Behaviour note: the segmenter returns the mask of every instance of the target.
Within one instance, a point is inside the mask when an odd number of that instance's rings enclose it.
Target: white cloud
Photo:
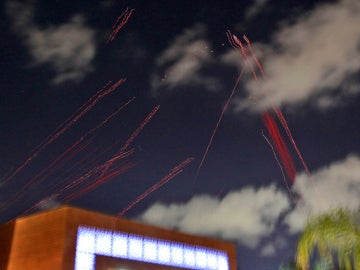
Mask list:
[[[100,2],[101,7],[105,8],[109,8],[113,7],[116,3],[116,1],[114,0],[104,0]]]
[[[275,254],[276,254],[276,248],[274,244],[273,243],[269,243],[262,247],[262,248],[260,252],[261,255],[266,257],[271,256]]]
[[[209,90],[216,90],[219,86],[218,80],[209,75],[205,75],[201,73],[203,67],[212,61],[210,45],[207,40],[203,37],[205,33],[205,26],[199,24],[191,28],[186,30],[181,34],[175,38],[174,42],[156,59],[156,70],[152,76],[151,81],[153,95],[157,95],[162,87],[169,89],[179,86],[187,86],[194,85],[204,87]]]
[[[259,111],[275,106],[291,106],[309,102],[321,109],[337,106],[346,97],[359,93],[359,87],[342,87],[348,78],[360,70],[360,12],[360,0],[342,0],[335,3],[322,4],[310,12],[300,17],[295,23],[284,25],[273,35],[272,44],[253,43],[254,48],[264,67],[266,79],[257,82],[251,78],[246,83],[246,88],[249,94],[257,99],[256,105],[252,100],[234,99],[237,110],[245,109]]]
[[[265,244],[261,249],[260,252],[261,255],[267,257],[275,255],[276,253],[279,249],[283,249],[287,245],[286,241],[283,237],[279,237],[274,240]]]
[[[256,16],[264,7],[267,4],[268,0],[254,0],[252,5],[248,8],[247,9],[245,13],[245,18],[248,20]]]
[[[246,187],[239,191],[234,191],[227,194],[222,200],[206,195],[196,196],[186,203],[165,205],[161,203],[156,203],[141,215],[140,219],[145,222],[172,228],[176,228],[183,231],[204,235],[218,236],[227,239],[235,239],[239,242],[247,246],[252,248],[256,247],[262,237],[269,235],[274,231],[279,216],[287,210],[290,206],[287,195],[277,189],[274,184],[257,190],[251,187]]]
[[[301,194],[302,200],[292,212],[287,216],[285,221],[289,226],[290,232],[295,233],[301,231],[305,222],[310,214],[318,214],[337,207],[343,207],[352,210],[357,210],[360,206],[360,160],[359,156],[354,155],[350,155],[343,160],[333,163],[326,167],[320,169],[312,174],[310,179],[304,172],[296,177],[295,191]]]
[[[235,240],[250,248],[259,247],[260,240],[262,243],[260,251],[261,256],[271,256],[286,246],[285,236],[277,237],[270,242],[266,239],[274,233],[276,226],[283,223],[287,225],[291,234],[300,233],[310,214],[318,214],[337,207],[342,207],[352,210],[357,210],[360,206],[360,156],[350,155],[344,159],[333,163],[314,172],[311,179],[304,173],[299,174],[296,178],[294,189],[302,198],[295,208],[291,209],[288,194],[272,185],[256,189],[252,187],[246,187],[238,191],[233,191],[229,193],[222,199],[205,195],[196,196],[186,203],[170,204],[156,203],[147,209],[139,218],[143,222],[196,234],[222,238],[229,240]]]
[[[89,28],[85,23],[84,17],[80,15],[75,15],[67,22],[63,24],[55,26],[50,26],[43,28],[35,24],[33,17],[34,8],[29,2],[25,3],[21,3],[17,1],[8,1],[6,6],[8,15],[11,19],[14,32],[22,39],[27,47],[32,58],[31,65],[49,64],[52,67],[56,74],[52,81],[56,84],[68,81],[76,81],[80,80],[88,73],[93,70],[91,63],[95,55],[96,51],[95,33],[93,29]]]
[[[7,14],[11,19],[13,30],[17,32],[19,34],[24,35],[26,31],[26,28],[31,26],[33,19],[34,15],[34,11],[33,2],[28,1],[26,2],[21,2],[13,0],[13,1],[8,0],[6,3],[6,12]]]
[[[139,217],[140,221],[191,233],[234,240],[250,248],[258,247],[261,240],[260,256],[273,256],[287,245],[284,235],[275,238],[270,241],[266,240],[275,230],[277,225],[283,222],[289,227],[289,233],[300,233],[310,214],[318,214],[337,207],[344,207],[356,211],[360,206],[360,156],[350,155],[344,159],[333,163],[314,172],[311,179],[304,173],[298,174],[294,189],[302,198],[295,208],[291,209],[287,194],[279,190],[273,185],[256,189],[252,187],[246,187],[238,191],[229,192],[222,200],[206,195],[196,196],[186,203],[165,205],[161,203],[156,203],[150,207]]]

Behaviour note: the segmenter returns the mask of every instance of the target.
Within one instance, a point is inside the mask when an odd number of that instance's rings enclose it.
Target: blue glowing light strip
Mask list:
[[[223,251],[212,249],[205,247],[158,239],[150,238],[138,235],[121,232],[91,228],[80,226],[78,229],[77,238],[75,260],[75,266],[74,270],[95,270],[95,259],[96,255],[101,255],[116,258],[145,262],[164,265],[191,269],[224,270],[229,270],[229,260],[227,254]]]

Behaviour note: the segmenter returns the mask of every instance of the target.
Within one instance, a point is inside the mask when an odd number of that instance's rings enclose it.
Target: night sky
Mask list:
[[[296,240],[308,216],[336,207],[359,208],[360,199],[360,2],[356,0],[326,1],[283,0],[205,1],[48,1],[44,0],[22,1],[6,0],[1,3],[0,83],[0,223],[22,215],[67,204],[115,215],[126,209],[123,217],[182,231],[232,241],[237,244],[238,269],[275,269],[291,261],[295,253]],[[286,168],[262,119],[265,113],[272,115],[289,150],[288,162],[293,161],[297,172],[293,182],[286,174]],[[264,79],[247,46],[248,58],[231,45],[226,34],[228,30],[246,45],[243,35],[249,38],[254,53],[261,63],[265,75]],[[280,109],[311,174],[307,174],[286,131],[272,109]],[[130,17],[112,41],[107,41],[117,18],[125,11]],[[194,159],[169,181],[161,181],[174,168],[189,157]],[[214,129],[242,69],[244,73],[218,127]],[[134,134],[152,110],[160,108],[139,132]],[[122,78],[126,80],[113,91],[100,95]],[[203,162],[200,166],[205,150],[214,131],[215,135]],[[131,207],[127,207],[148,190],[153,191]],[[129,104],[115,114],[118,109],[131,99]],[[254,79],[251,68],[255,69],[258,79]]]

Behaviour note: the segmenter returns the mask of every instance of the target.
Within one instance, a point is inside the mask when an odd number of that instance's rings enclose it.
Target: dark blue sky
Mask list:
[[[160,105],[160,109],[128,147],[135,152],[120,162],[114,170],[136,161],[135,167],[67,203],[111,214],[117,214],[187,157],[194,157],[194,161],[184,168],[183,172],[140,202],[126,213],[124,217],[184,231],[234,241],[238,246],[238,269],[277,269],[280,264],[288,262],[295,253],[295,241],[307,216],[337,206],[357,208],[360,202],[359,80],[360,6],[356,0],[329,1],[272,1],[159,1],[43,1],[8,1],[3,2],[1,10],[0,141],[0,221],[4,222],[20,215],[28,210],[35,211],[65,203],[64,196],[55,196],[73,181],[110,159],[155,106]],[[280,108],[284,114],[293,136],[312,174],[308,178],[284,129],[278,124],[288,146],[297,171],[293,190],[303,198],[303,203],[295,205],[285,187],[283,176],[272,151],[261,132],[270,137],[262,121],[262,114],[275,106]],[[266,74],[266,79],[255,82],[247,65],[234,97],[223,118],[198,176],[196,172],[218,118],[244,63],[241,54],[231,47],[226,36],[227,29],[241,39],[244,34],[249,38]],[[9,177],[34,153],[34,149],[109,81],[114,82],[125,77],[127,82],[101,100],[86,114],[46,147],[17,174]],[[42,178],[33,178],[90,130],[99,124],[132,97],[137,97],[134,101],[106,124],[88,137],[88,144],[81,152],[71,151],[71,158],[47,170]],[[115,20],[127,7],[134,10],[129,20],[112,42],[106,42]],[[67,193],[74,194],[99,179],[95,175]]]

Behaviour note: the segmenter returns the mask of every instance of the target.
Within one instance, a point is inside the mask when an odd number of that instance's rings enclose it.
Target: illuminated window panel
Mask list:
[[[158,261],[160,264],[167,265],[171,262],[170,241],[159,241],[158,244]]]
[[[227,269],[225,270],[229,269],[228,258],[226,254],[225,253],[221,253],[221,254],[218,258],[218,268],[216,269]]]
[[[142,237],[137,236],[133,235],[129,235],[129,250],[128,259],[134,260],[138,260],[142,261],[143,255],[143,241]]]
[[[206,269],[207,267],[207,260],[206,253],[207,255],[207,250],[202,248],[197,248],[195,253],[196,261],[196,267],[198,267],[200,269]]]
[[[110,257],[123,258],[127,258],[128,256],[128,235],[123,233],[115,233],[113,234],[112,245],[112,256]]]
[[[112,242],[112,233],[111,233],[107,231],[101,231],[103,230],[99,231],[96,231],[95,238],[95,253],[100,255],[111,256]]]
[[[172,243],[171,246],[171,260],[174,266],[175,265],[184,265],[183,245],[175,243]]]
[[[207,261],[208,269],[218,269],[218,259],[217,252],[211,252],[211,251],[206,254],[207,258]]]
[[[80,230],[78,231],[77,240],[77,248],[76,246],[77,251],[92,253],[95,253],[95,234],[93,231],[87,230]]]
[[[184,246],[184,264],[186,268],[196,269],[195,268],[196,263],[195,256],[195,247],[188,246]]]
[[[91,254],[84,252],[77,252],[75,258],[75,269],[78,270],[86,270],[95,269],[95,254]]]
[[[158,240],[154,240],[150,239],[144,241],[143,253],[143,257],[145,262],[156,263],[158,262],[158,258],[157,257],[158,253],[157,246],[158,248],[157,241]]]
[[[75,262],[75,270],[95,270],[95,259],[96,255],[104,255],[109,257],[126,259],[135,261],[146,262],[176,267],[192,269],[198,269],[229,270],[229,262],[227,254],[214,249],[199,246],[184,244],[176,242],[144,237],[140,235],[129,234],[121,232],[115,232],[107,230],[98,230],[94,228],[82,227],[78,227]]]

